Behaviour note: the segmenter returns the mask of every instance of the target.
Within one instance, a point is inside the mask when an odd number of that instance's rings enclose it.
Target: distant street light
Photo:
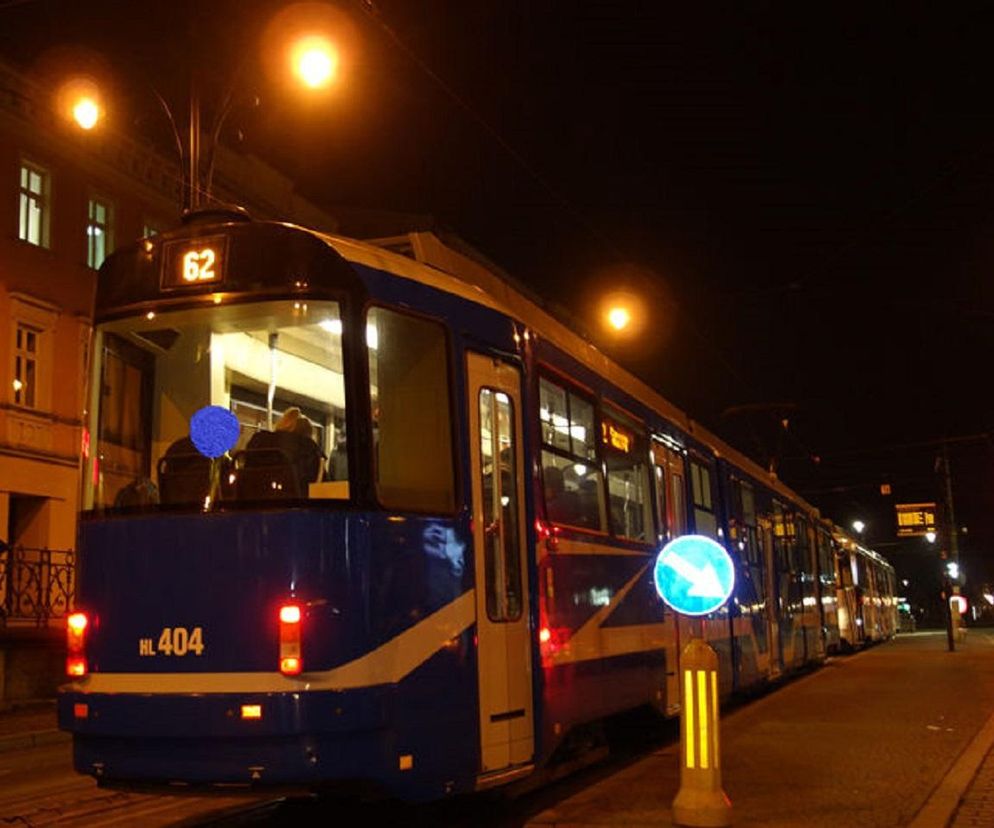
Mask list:
[[[935,530],[930,529],[925,532],[925,538],[928,543],[934,544],[937,538],[937,534]]]
[[[865,522],[859,519],[852,521],[852,527],[854,531],[861,535],[866,527]]]

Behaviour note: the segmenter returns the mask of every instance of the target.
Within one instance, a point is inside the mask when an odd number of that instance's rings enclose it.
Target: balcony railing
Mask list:
[[[20,546],[0,547],[0,627],[44,627],[56,624],[66,615],[70,608],[75,586],[75,554],[73,550],[57,550]]]

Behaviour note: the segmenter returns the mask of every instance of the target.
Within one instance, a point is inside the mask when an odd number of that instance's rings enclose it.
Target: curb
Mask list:
[[[965,794],[988,753],[994,746],[994,715],[992,715],[974,738],[961,753],[945,776],[932,792],[928,799],[910,824],[909,828],[941,828],[949,824],[963,795]]]
[[[69,732],[54,729],[17,733],[0,736],[0,753],[28,749],[45,745],[64,743],[70,741],[72,737]]]

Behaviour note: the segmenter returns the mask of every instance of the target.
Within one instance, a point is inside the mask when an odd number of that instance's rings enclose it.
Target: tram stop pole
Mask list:
[[[681,710],[681,765],[680,788],[672,804],[672,814],[676,825],[706,828],[724,828],[731,825],[731,802],[722,788],[720,757],[718,683],[718,657],[714,649],[701,639],[692,639],[681,652],[681,672],[683,695]]]

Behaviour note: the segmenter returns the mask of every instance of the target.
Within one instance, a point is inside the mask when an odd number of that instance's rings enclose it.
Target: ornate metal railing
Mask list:
[[[60,550],[0,545],[0,627],[45,627],[56,623],[66,615],[70,607],[75,587],[75,554],[73,550]]]

